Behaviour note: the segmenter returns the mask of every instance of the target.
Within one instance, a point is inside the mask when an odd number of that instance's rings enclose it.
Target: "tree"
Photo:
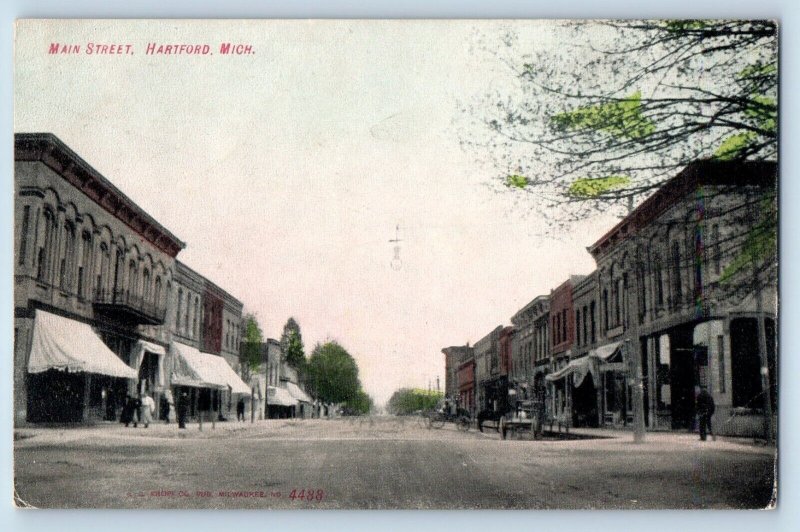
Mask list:
[[[443,398],[443,393],[439,392],[420,389],[401,388],[393,393],[387,405],[388,412],[394,415],[409,415],[419,411],[426,411],[433,410]]]
[[[374,403],[371,397],[367,393],[360,389],[359,389],[353,398],[345,402],[345,406],[350,412],[358,415],[369,414],[374,409]]]
[[[517,84],[485,95],[464,110],[478,123],[469,132],[484,131],[461,139],[494,168],[496,179],[505,188],[536,199],[529,206],[554,222],[551,227],[562,228],[599,210],[621,213],[693,161],[708,158],[727,160],[775,160],[777,153],[777,27],[773,21],[686,20],[682,21],[647,21],[565,22],[556,33],[560,45],[526,55],[517,33],[506,34],[497,57],[512,69]]]
[[[280,342],[285,361],[292,367],[296,369],[302,377],[304,372],[306,360],[300,327],[293,317],[290,317],[284,326]]]
[[[243,316],[244,326],[244,334],[240,356],[240,360],[242,371],[242,375],[245,381],[249,381],[251,374],[259,369],[264,362],[262,353],[263,333],[261,328],[258,322],[256,314],[248,312]]]
[[[775,161],[777,157],[777,27],[774,21],[669,20],[650,21],[565,22],[560,28],[559,47],[543,48],[531,55],[520,51],[519,35],[505,34],[499,56],[516,74],[516,87],[485,95],[468,110],[487,134],[465,139],[463,143],[486,155],[502,188],[535,199],[525,205],[548,218],[550,229],[562,229],[596,212],[611,212],[620,215],[686,167],[698,160],[737,161]],[[759,352],[765,361],[764,320],[761,310],[762,286],[775,286],[777,271],[777,201],[775,191],[751,195],[745,187],[746,201],[717,213],[745,230],[732,238],[706,238],[698,225],[695,254],[675,267],[692,268],[706,246],[718,257],[724,253],[727,265],[719,282],[733,292],[755,294],[760,309]],[[639,361],[638,334],[634,331],[630,357]],[[648,265],[637,258],[634,281]],[[769,413],[769,385],[765,384],[765,412]],[[713,192],[722,196],[730,192],[723,187]],[[644,309],[632,308],[632,315]]]
[[[306,386],[317,399],[326,403],[341,403],[358,402],[361,385],[358,375],[358,367],[352,356],[340,345],[334,341],[330,341],[323,344],[317,344],[314,349],[309,359],[306,370]]]

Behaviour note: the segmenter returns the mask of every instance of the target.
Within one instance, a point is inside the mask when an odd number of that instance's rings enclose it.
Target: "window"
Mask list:
[[[711,231],[711,238],[712,260],[713,264],[714,274],[719,275],[721,272],[721,264],[720,241],[719,225],[713,224]]]
[[[129,263],[129,267],[128,286],[130,295],[136,295],[137,291],[138,274],[135,260],[131,260]]]
[[[150,301],[150,271],[146,267],[143,271],[143,278],[142,282],[143,284],[143,288],[142,293],[144,301]]]
[[[590,313],[591,325],[590,330],[591,338],[591,342],[594,343],[596,342],[596,305],[595,301],[591,301],[590,306]]]
[[[609,320],[608,297],[608,290],[604,289],[602,293],[602,303],[603,321],[603,325],[606,330],[610,329],[609,324]]]
[[[566,309],[562,309],[562,342],[566,342],[567,340],[567,311]]]
[[[588,307],[583,305],[582,314],[582,322],[583,326],[582,333],[584,344],[588,343],[587,329]],[[594,341],[592,339],[592,344]]]
[[[581,346],[581,327],[580,310],[576,310],[575,313],[576,335],[576,343]]]
[[[27,243],[29,228],[30,206],[26,205],[23,209],[23,213],[20,237],[20,244],[18,262],[20,265],[25,264],[27,248]]]
[[[663,306],[664,302],[663,270],[662,266],[661,257],[657,254],[654,259],[654,267],[655,281],[656,299],[658,306]]]
[[[64,290],[71,288],[70,278],[72,273],[72,265],[74,260],[75,240],[75,231],[74,226],[67,221],[64,225],[63,237],[64,239],[63,253],[60,260],[59,273],[60,279],[59,281],[60,287]]]
[[[177,305],[175,322],[176,330],[180,330],[180,323],[182,311],[183,290],[179,287],[177,294]]]
[[[53,238],[55,223],[55,218],[53,214],[49,209],[45,209],[43,213],[44,236],[42,240],[42,243],[37,252],[37,280],[44,282],[49,280],[48,271],[50,267],[51,258],[53,250]]]
[[[100,248],[100,266],[97,274],[96,287],[96,297],[103,297],[105,292],[104,279],[104,275],[108,270],[110,257],[108,247],[105,243],[101,243]]]
[[[156,276],[154,286],[154,296],[153,301],[158,308],[161,304],[161,300],[162,282],[160,276]]]
[[[194,305],[193,328],[194,333],[193,334],[197,337],[199,337],[199,329],[198,325],[199,319],[199,298],[197,295],[195,298]]]
[[[673,284],[674,304],[678,304],[682,299],[681,265],[681,259],[680,246],[678,242],[674,241],[672,245],[673,279]]]
[[[189,328],[190,319],[189,321],[190,305],[190,294],[187,290],[186,299],[186,307],[184,317],[184,321],[183,330],[186,335],[191,335],[191,332]]]
[[[82,232],[82,250],[81,263],[78,269],[77,290],[79,297],[86,297],[88,294],[88,287],[86,284],[85,279],[90,279],[90,263],[93,250],[92,247],[92,239],[91,234],[87,231]]]

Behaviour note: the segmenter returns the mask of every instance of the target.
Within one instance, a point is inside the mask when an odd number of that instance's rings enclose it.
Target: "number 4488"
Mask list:
[[[293,489],[288,497],[292,500],[296,500],[296,499],[309,501],[319,501],[323,500],[324,496],[324,490],[320,489],[315,490],[313,489],[302,489],[298,491],[297,489]]]

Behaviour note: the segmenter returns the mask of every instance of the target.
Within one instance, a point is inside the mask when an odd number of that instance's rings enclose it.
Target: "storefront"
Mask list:
[[[271,419],[292,417],[293,411],[297,404],[297,400],[293,398],[287,389],[274,386],[268,386],[268,392],[267,409],[269,418]]]
[[[29,422],[82,422],[115,418],[117,409],[121,408],[128,385],[136,382],[137,373],[109,349],[90,325],[37,309],[35,316],[32,343],[27,372],[28,403],[27,408]]]
[[[226,419],[224,406],[231,394],[240,394],[249,396],[251,389],[232,369],[222,357],[200,352],[197,348],[177,342],[172,342],[172,377],[171,381],[177,405],[180,401],[187,401],[187,412],[189,419],[201,416],[205,419],[215,418],[222,420]]]

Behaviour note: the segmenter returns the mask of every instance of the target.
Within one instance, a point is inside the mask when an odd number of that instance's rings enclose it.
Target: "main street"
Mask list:
[[[181,432],[173,425],[158,424],[136,429],[111,424],[92,427],[18,429],[15,434],[15,482],[17,505],[47,508],[537,508],[761,508],[769,504],[774,478],[773,449],[730,439],[700,442],[691,434],[651,433],[644,444],[632,444],[630,433],[601,433],[611,438],[560,441],[500,440],[495,431],[462,433],[451,425],[439,430],[424,429],[412,418],[375,418],[323,420],[274,420],[240,423],[204,424],[202,432],[196,424]]]

